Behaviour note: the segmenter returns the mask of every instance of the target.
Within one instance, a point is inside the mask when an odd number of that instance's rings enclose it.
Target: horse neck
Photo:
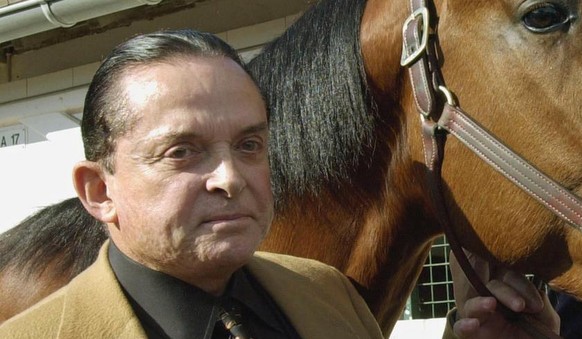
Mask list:
[[[417,160],[421,138],[417,134],[418,116],[404,113],[400,89],[403,73],[399,66],[400,50],[400,26],[407,13],[390,1],[368,0],[361,34],[363,55],[370,86],[377,100],[380,121],[375,132],[378,140],[369,166],[356,174],[351,180],[340,187],[326,187],[315,193],[298,195],[285,202],[284,208],[279,209],[271,231],[260,249],[316,259],[336,267],[353,280],[385,331],[390,330],[400,315],[422,267],[432,240],[439,232],[433,220],[424,180],[424,165]]]
[[[431,216],[431,208],[423,185],[424,165],[413,160],[410,154],[406,119],[396,119],[390,130],[381,125],[382,141],[375,153],[373,167],[360,177],[356,177],[351,184],[339,194],[352,196],[352,206],[346,206],[334,199],[338,192],[322,191],[315,197],[299,196],[278,213],[269,235],[261,249],[316,259],[336,267],[350,278],[359,289],[384,330],[390,330],[400,315],[425,260],[431,241],[439,232]],[[412,124],[417,127],[418,121],[414,120]],[[400,131],[394,134],[388,132]]]

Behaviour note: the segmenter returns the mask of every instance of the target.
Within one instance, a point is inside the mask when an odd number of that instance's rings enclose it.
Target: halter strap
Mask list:
[[[458,107],[446,103],[438,125],[456,137],[476,154],[503,175],[562,219],[577,229],[581,231],[582,219],[582,203],[579,197],[573,194],[522,158],[488,132]]]
[[[453,95],[446,89],[440,68],[438,54],[440,50],[438,40],[436,10],[432,1],[410,0],[411,15],[405,22],[403,28],[403,49],[401,65],[408,67],[416,106],[421,116],[424,152],[431,197],[435,205],[437,218],[443,229],[453,252],[470,283],[481,296],[494,296],[480,279],[470,264],[452,228],[443,194],[441,170],[447,133],[450,133],[495,169],[570,225],[582,231],[582,200],[536,168],[505,145],[471,118],[455,104]],[[517,314],[498,302],[499,307],[508,319],[512,319],[534,338],[561,338],[526,314]],[[442,90],[446,100],[436,94]]]

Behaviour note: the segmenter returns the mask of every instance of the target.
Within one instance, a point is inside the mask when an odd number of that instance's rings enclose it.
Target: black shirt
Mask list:
[[[147,268],[124,255],[112,242],[109,249],[109,260],[116,277],[149,338],[194,339],[217,339],[226,334],[218,331],[213,334],[218,318],[218,306],[223,298],[233,297],[241,304],[245,325],[254,339],[295,339],[300,338],[286,317],[268,294],[245,268],[235,272],[224,295],[220,297],[216,297],[192,285],[164,273]]]

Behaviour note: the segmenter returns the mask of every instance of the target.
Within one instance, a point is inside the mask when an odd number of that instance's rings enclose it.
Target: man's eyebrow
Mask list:
[[[181,132],[171,131],[173,132],[159,134],[153,137],[154,140],[162,141],[183,140],[189,139],[196,138],[200,137],[200,135],[196,133],[190,132]]]
[[[259,133],[264,132],[268,130],[268,124],[267,122],[263,122],[258,124],[250,126],[241,131],[240,135],[241,134],[248,134]]]

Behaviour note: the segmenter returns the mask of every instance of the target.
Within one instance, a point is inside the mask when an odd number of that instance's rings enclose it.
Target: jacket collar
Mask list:
[[[351,324],[354,319],[349,320],[342,314],[342,310],[337,309],[337,304],[330,304],[329,300],[334,298],[318,284],[313,282],[313,277],[308,277],[287,268],[287,265],[297,261],[292,257],[277,255],[278,260],[291,259],[284,266],[273,263],[273,254],[257,252],[254,259],[247,266],[249,270],[269,293],[280,307],[299,334],[304,339],[333,338],[359,338]],[[305,264],[305,261],[298,264]]]

